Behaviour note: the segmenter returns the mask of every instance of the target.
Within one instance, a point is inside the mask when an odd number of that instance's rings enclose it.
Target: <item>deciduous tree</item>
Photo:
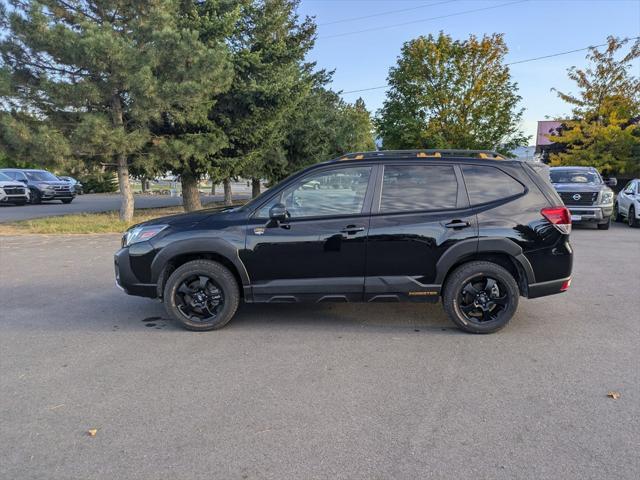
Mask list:
[[[573,106],[571,120],[563,121],[563,127],[558,134],[548,137],[562,147],[560,151],[550,154],[551,165],[575,165],[594,166],[607,173],[634,175],[640,175],[640,78],[631,74],[640,54],[640,39],[634,42],[628,52],[621,55],[621,51],[629,41],[609,36],[606,49],[591,48],[587,57],[590,65],[585,69],[573,67],[568,70],[569,78],[575,82],[578,89],[577,93],[558,92],[559,97]]]
[[[390,88],[383,106],[378,113],[376,124],[385,149],[424,148],[449,148],[494,149],[507,153],[517,146],[525,144],[527,140],[520,128],[523,110],[518,107],[521,98],[517,92],[517,84],[512,81],[509,69],[503,61],[508,50],[501,33],[479,38],[473,35],[461,42],[441,32],[437,37],[431,35],[419,37],[404,44],[396,66],[391,68],[388,79]]]

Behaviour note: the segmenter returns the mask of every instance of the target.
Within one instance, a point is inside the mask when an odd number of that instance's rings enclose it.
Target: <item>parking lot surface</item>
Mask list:
[[[521,302],[519,311],[506,330],[487,336],[464,334],[452,327],[439,305],[401,304],[351,305],[244,305],[235,319],[222,331],[203,333],[186,332],[168,321],[161,303],[125,295],[114,287],[112,253],[118,248],[118,235],[0,237],[0,479],[531,479],[638,479],[640,468],[640,230],[614,224],[611,230],[574,229],[575,264],[573,285],[567,294]],[[610,390],[622,394],[618,400],[606,397]],[[86,432],[97,428],[95,438]]]
[[[83,213],[90,213],[110,211],[118,211],[121,204],[121,196],[116,194],[87,194],[76,197],[71,204],[63,204],[59,201],[44,202],[38,205],[32,205],[16,206],[8,204],[0,204],[0,223],[24,220],[36,218]],[[134,195],[135,208],[155,208],[182,205],[182,197],[173,197],[166,195]],[[249,192],[246,187],[234,187],[234,199],[245,199],[249,197]],[[202,195],[201,200],[204,204],[216,201],[223,201],[223,195]],[[239,193],[235,193],[236,189]]]

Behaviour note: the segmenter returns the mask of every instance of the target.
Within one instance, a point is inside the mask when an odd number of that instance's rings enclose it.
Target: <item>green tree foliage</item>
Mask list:
[[[640,40],[636,41],[625,55],[620,56],[620,50],[629,42],[609,36],[606,49],[602,51],[592,48],[587,56],[590,64],[586,69],[570,68],[568,72],[569,78],[576,82],[578,94],[558,92],[559,97],[573,106],[573,120],[565,121],[558,135],[548,137],[562,147],[561,151],[550,155],[551,165],[573,165],[594,166],[609,174],[640,175],[640,78],[630,74],[634,65],[634,60],[640,59]]]
[[[378,113],[376,127],[386,149],[423,148],[449,148],[494,149],[507,153],[517,146],[526,144],[527,140],[519,127],[523,111],[517,107],[521,98],[517,93],[517,84],[512,81],[508,67],[503,62],[508,50],[501,33],[479,38],[472,35],[465,41],[456,41],[442,32],[437,36],[422,36],[404,44],[396,66],[391,68],[388,80],[390,87],[382,109]]]
[[[229,90],[233,77],[233,70],[226,41],[239,15],[238,3],[227,0],[181,1],[179,28],[175,43],[182,51],[177,54],[186,60],[177,65],[173,62],[162,62],[157,71],[167,83],[185,92],[188,103],[181,104],[182,100],[178,97],[177,104],[171,106],[171,110],[162,113],[157,121],[152,122],[152,138],[149,150],[156,160],[150,173],[158,173],[169,170],[181,176],[183,203],[185,210],[189,211],[201,208],[198,181],[203,175],[211,171],[212,160],[219,151],[228,144],[224,130],[212,120],[209,114],[214,107],[219,95]]]
[[[250,0],[243,3],[239,20],[229,42],[232,52],[233,66],[235,74],[230,90],[219,97],[210,115],[227,135],[228,146],[215,156],[212,166],[219,174],[229,177],[241,174],[254,179],[254,194],[257,193],[258,179],[268,176],[269,166],[265,163],[266,158],[274,158],[273,152],[278,151],[286,135],[286,120],[311,88],[311,71],[314,65],[304,61],[307,52],[312,48],[315,34],[315,25],[310,17],[300,20],[295,12],[300,0]]]
[[[50,151],[45,140],[49,139],[63,157],[72,155],[90,162],[116,165],[122,198],[121,219],[129,221],[133,214],[133,196],[129,181],[129,163],[136,159],[152,161],[152,155],[141,156],[153,139],[150,127],[165,117],[179,122],[201,116],[199,85],[205,70],[211,68],[210,76],[217,76],[221,69],[217,58],[206,57],[209,52],[197,33],[184,26],[180,0],[60,0],[14,1],[8,15],[8,35],[0,43],[1,67],[11,72],[9,97],[6,101],[0,135],[18,152],[26,152],[34,158],[33,147],[37,141],[43,150]],[[45,152],[37,161],[43,162],[49,155]],[[28,140],[20,147],[16,140]]]
[[[304,167],[351,152],[375,150],[372,120],[361,98],[353,105],[340,100],[339,95],[318,84],[304,99],[298,108],[292,113],[287,123],[287,134],[281,149],[273,152],[267,163],[270,167],[267,177],[272,182],[278,181]]]

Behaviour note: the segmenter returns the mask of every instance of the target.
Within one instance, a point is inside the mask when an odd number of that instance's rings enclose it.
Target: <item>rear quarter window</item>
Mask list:
[[[487,166],[463,165],[462,168],[464,179],[469,197],[470,202],[472,206],[488,203],[520,195],[525,192],[525,187],[519,182],[498,168]]]

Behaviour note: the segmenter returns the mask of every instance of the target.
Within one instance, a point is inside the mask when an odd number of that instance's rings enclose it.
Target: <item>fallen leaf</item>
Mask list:
[[[87,432],[89,436],[94,437],[95,437],[97,433],[97,429],[89,429]]]
[[[621,395],[619,392],[615,391],[611,391],[607,393],[607,395],[608,397],[613,399],[615,400],[619,399]]]

